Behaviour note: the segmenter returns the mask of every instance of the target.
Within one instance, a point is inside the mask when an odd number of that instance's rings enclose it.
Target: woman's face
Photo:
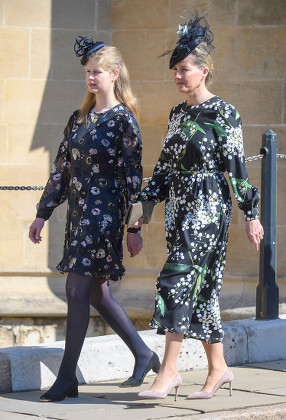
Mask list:
[[[179,92],[187,94],[193,94],[197,91],[203,86],[205,86],[205,78],[208,73],[208,68],[206,67],[202,69],[193,64],[189,56],[183,60],[178,63],[173,67],[174,77],[174,81]]]
[[[84,67],[85,67],[86,77],[86,82],[88,89],[90,93],[107,95],[106,94],[114,91],[114,82],[117,77],[116,73],[104,70],[95,60],[89,60]]]

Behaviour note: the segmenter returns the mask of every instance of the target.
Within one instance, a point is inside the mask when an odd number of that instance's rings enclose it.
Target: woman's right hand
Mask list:
[[[143,225],[143,217],[141,217],[138,221],[134,223],[135,224],[130,227],[132,228],[137,228],[137,229]]]
[[[33,222],[30,227],[29,233],[29,237],[32,242],[36,244],[40,243],[42,239],[42,238],[40,235],[40,234],[45,222],[45,220],[41,218],[36,218]]]

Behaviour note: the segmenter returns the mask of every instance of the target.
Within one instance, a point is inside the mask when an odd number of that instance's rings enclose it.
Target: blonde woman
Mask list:
[[[232,214],[232,204],[229,188],[224,173],[227,172],[240,209],[244,212],[247,236],[257,249],[263,234],[263,228],[259,221],[258,205],[259,199],[258,190],[250,184],[244,158],[241,119],[236,109],[208,89],[213,72],[212,55],[211,57],[213,35],[205,18],[196,14],[189,22],[179,26],[179,38],[170,58],[169,67],[172,71],[177,90],[185,97],[184,101],[173,108],[169,116],[168,130],[163,149],[149,184],[141,194],[140,200],[155,203],[166,200],[165,221],[168,258],[157,280],[155,312],[150,325],[167,338],[164,357],[160,371],[150,390],[142,392],[138,396],[146,398],[165,398],[174,387],[176,395],[182,381],[177,369],[177,361],[183,338],[193,338],[201,341],[208,360],[208,373],[205,384],[201,391],[188,395],[189,399],[210,399],[222,384],[229,383],[231,392],[233,374],[226,364],[222,348],[223,331],[219,306],[219,299],[225,263],[229,227]],[[133,225],[139,226],[141,221]]]
[[[122,264],[122,243],[126,210],[140,190],[142,177],[140,132],[135,118],[138,114],[138,104],[130,88],[128,72],[118,49],[85,37],[77,37],[74,48],[77,56],[81,57],[86,77],[87,91],[86,97],[80,109],[72,114],[67,125],[51,174],[37,208],[37,215],[30,228],[29,238],[37,245],[41,240],[41,230],[55,208],[67,199],[68,203],[66,230],[63,257],[57,267],[63,273],[68,273],[66,284],[68,307],[65,349],[63,358],[57,378],[50,390],[40,397],[40,401],[58,401],[68,397],[78,397],[78,382],[76,378],[76,367],[88,326],[91,304],[108,324],[124,341],[135,357],[135,365],[132,376],[121,385],[127,387],[141,385],[147,372],[151,370],[158,372],[160,365],[158,356],[147,347],[138,334],[121,305],[110,294],[109,280],[117,281],[121,279],[125,270]],[[132,258],[140,252],[143,244],[139,229],[128,229],[127,238],[127,247]]]

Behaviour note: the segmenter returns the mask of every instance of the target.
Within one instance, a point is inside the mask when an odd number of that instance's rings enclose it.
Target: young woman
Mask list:
[[[122,264],[122,244],[126,209],[140,190],[142,177],[140,132],[134,116],[138,111],[138,104],[130,88],[128,72],[118,49],[100,42],[94,43],[91,38],[77,37],[75,51],[84,67],[88,91],[80,110],[74,112],[69,120],[49,179],[38,206],[36,218],[30,228],[29,238],[36,244],[41,242],[41,230],[55,208],[67,199],[68,205],[66,231],[63,257],[57,267],[62,273],[67,272],[66,289],[68,304],[66,339],[64,355],[57,378],[51,389],[41,396],[41,401],[57,401],[78,395],[78,383],[76,377],[76,367],[88,326],[91,304],[108,324],[124,341],[135,357],[135,367],[132,375],[122,386],[140,386],[149,369],[158,372],[160,365],[158,356],[147,347],[138,334],[121,305],[110,294],[109,280],[117,281],[121,279],[125,270]],[[142,240],[139,229],[128,229],[127,244],[131,257],[137,256],[142,247]]]
[[[208,375],[204,386],[201,391],[188,396],[188,398],[211,398],[219,387],[226,382],[232,383],[233,374],[227,366],[224,358],[222,345],[223,333],[219,307],[219,296],[225,263],[229,226],[232,214],[232,206],[230,192],[223,172],[227,171],[238,205],[245,215],[247,236],[257,249],[263,234],[263,229],[258,219],[258,208],[259,195],[257,189],[250,185],[246,168],[243,148],[241,119],[236,109],[214,94],[208,88],[208,84],[212,77],[213,67],[211,53],[213,36],[205,18],[196,16],[187,23],[179,26],[179,39],[172,53],[169,66],[174,75],[174,81],[178,91],[186,96],[186,101],[179,104],[171,110],[168,127],[168,131],[164,146],[150,182],[141,194],[140,201],[151,201],[158,202],[166,200],[165,218],[168,258],[157,280],[155,312],[150,325],[166,337],[166,344],[164,358],[158,375],[150,390],[140,393],[139,396],[147,398],[165,398],[173,387],[177,391],[182,382],[177,370],[176,364],[183,338],[188,337],[201,340],[208,360]],[[133,226],[140,226],[141,220]]]

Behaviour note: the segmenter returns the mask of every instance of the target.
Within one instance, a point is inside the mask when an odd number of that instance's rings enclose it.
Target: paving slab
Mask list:
[[[261,363],[254,363],[248,364],[248,367],[254,367],[262,369],[275,370],[286,372],[286,358],[285,360],[281,360],[265,362]],[[286,354],[286,351],[285,352]]]
[[[0,420],[92,420],[96,419],[101,420],[197,420],[275,420],[286,419],[286,377],[284,371],[275,369],[271,370],[270,367],[284,366],[284,361],[278,361],[267,364],[268,368],[249,365],[233,367],[234,376],[233,389],[233,396],[229,396],[228,383],[219,389],[213,398],[209,400],[187,400],[186,396],[190,393],[201,389],[208,371],[201,370],[181,372],[183,383],[179,390],[178,400],[174,402],[174,391],[164,400],[139,399],[138,392],[149,388],[156,375],[148,376],[141,387],[135,388],[119,388],[120,380],[116,380],[79,386],[79,398],[66,400],[55,403],[43,403],[38,400],[43,391],[17,392],[0,395]]]

